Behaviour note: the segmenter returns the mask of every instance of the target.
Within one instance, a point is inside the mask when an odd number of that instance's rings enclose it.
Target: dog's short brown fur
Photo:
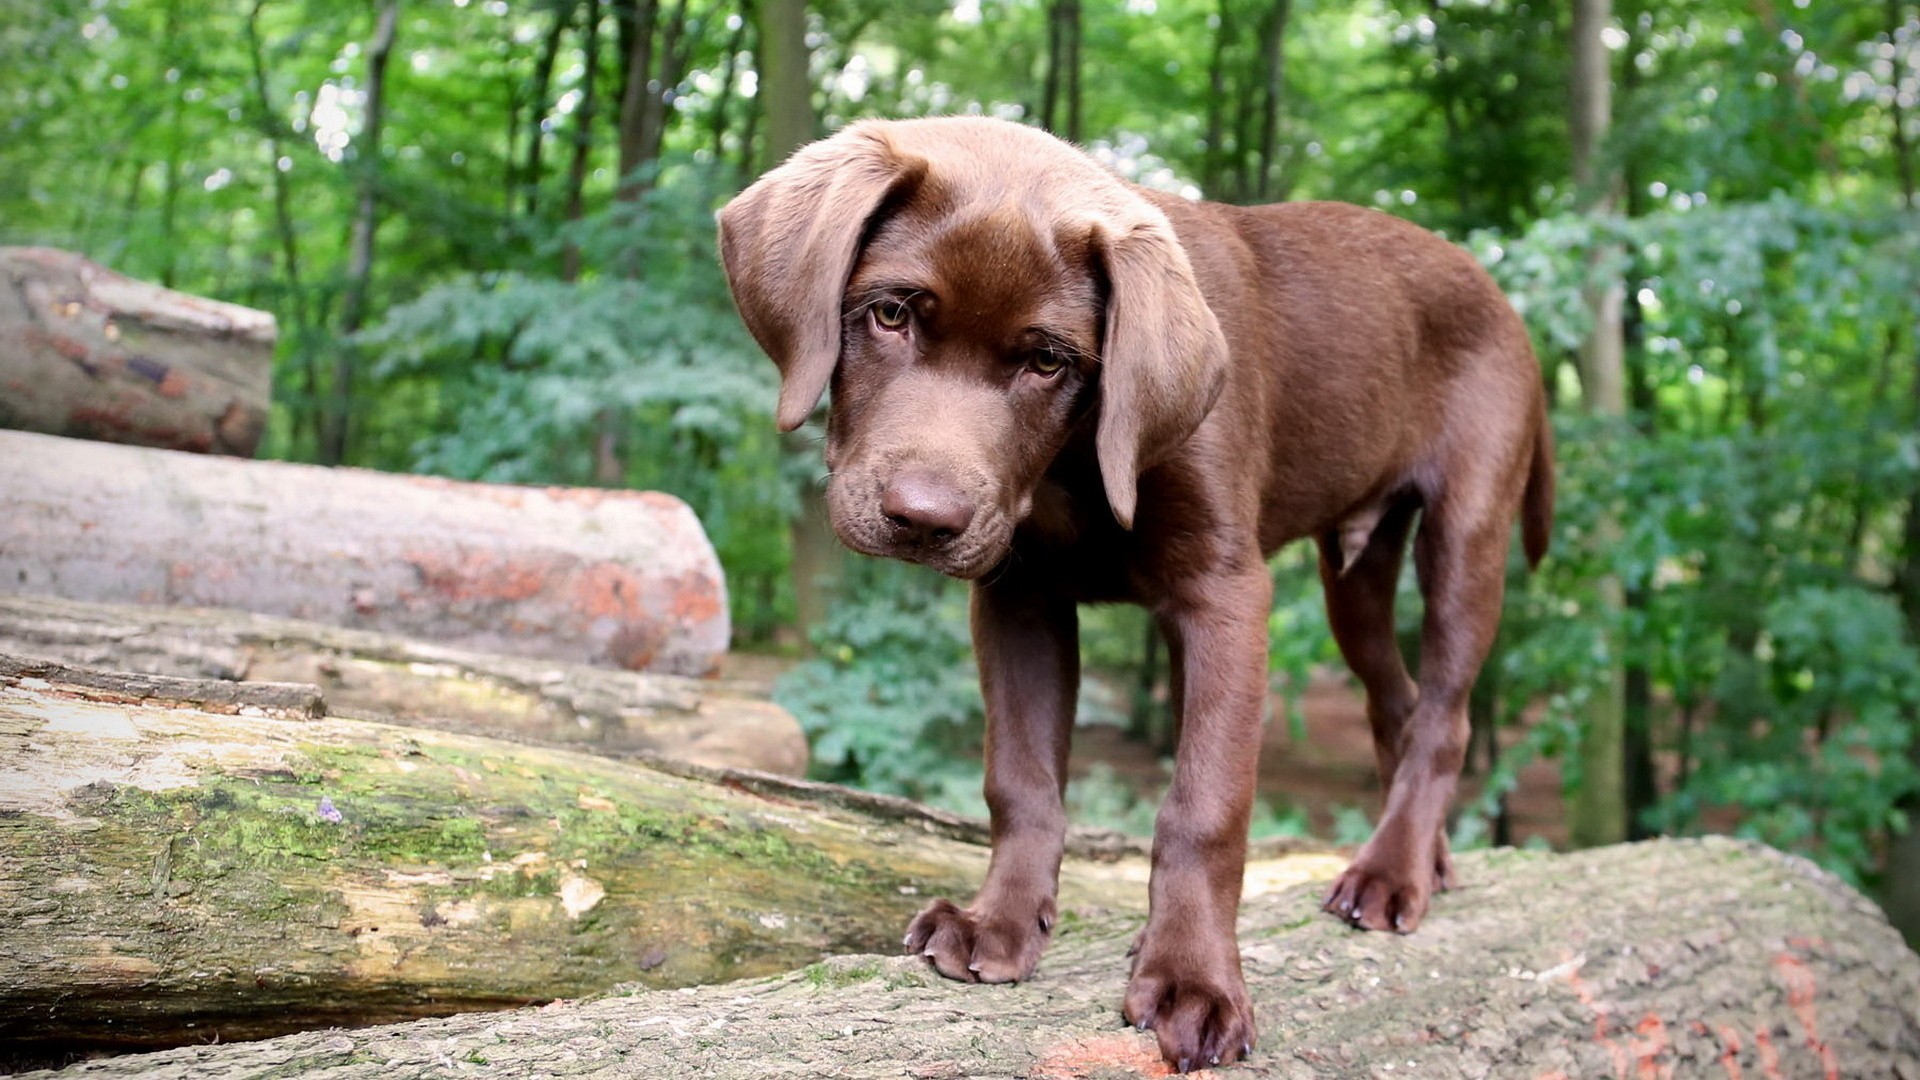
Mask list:
[[[1155,1029],[1164,1058],[1181,1070],[1242,1057],[1255,1039],[1234,933],[1267,685],[1268,555],[1297,537],[1317,541],[1332,630],[1365,691],[1387,805],[1375,833],[1327,897],[1325,908],[1363,928],[1412,931],[1452,876],[1443,823],[1467,743],[1467,696],[1497,628],[1511,528],[1518,515],[1530,561],[1546,548],[1552,507],[1552,455],[1539,370],[1522,325],[1493,282],[1464,251],[1388,214],[1327,202],[1245,208],[1188,200],[1126,184],[1070,146],[1032,128],[977,117],[860,123],[799,151],[724,208],[720,218],[722,255],[742,318],[782,371],[778,424],[798,427],[832,384],[826,444],[831,522],[853,549],[912,560],[973,582],[972,629],[987,711],[986,788],[995,845],[984,887],[968,908],[937,900],[912,921],[907,942],[949,978],[995,982],[1027,978],[1049,937],[1066,817],[1061,803],[1078,676],[1076,604],[1125,600],[1149,607],[1170,640],[1181,733],[1173,781],[1156,822],[1150,901],[1123,1007],[1128,1020]],[[1426,604],[1417,687],[1395,647],[1394,587],[1417,511],[1415,558]]]

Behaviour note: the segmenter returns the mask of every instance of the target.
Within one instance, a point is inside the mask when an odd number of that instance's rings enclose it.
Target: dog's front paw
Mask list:
[[[907,951],[925,956],[942,975],[956,980],[995,983],[1022,981],[1031,975],[1050,936],[1055,917],[1055,902],[1049,897],[1027,911],[1018,913],[959,908],[948,900],[937,899],[915,917],[909,926],[904,943]]]
[[[1124,1016],[1131,1025],[1155,1031],[1161,1053],[1167,1064],[1180,1072],[1232,1063],[1251,1054],[1256,1037],[1253,1013],[1239,966],[1229,944],[1227,958],[1205,959],[1186,942],[1174,950],[1158,950],[1149,933],[1140,941],[1124,1004]]]
[[[1382,840],[1378,834],[1360,850],[1353,863],[1341,874],[1323,900],[1322,908],[1359,928],[1411,934],[1425,918],[1433,893],[1451,888],[1455,881],[1452,861],[1443,839],[1430,851],[1409,850]]]

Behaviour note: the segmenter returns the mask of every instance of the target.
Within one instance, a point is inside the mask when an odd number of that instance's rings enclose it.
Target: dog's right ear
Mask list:
[[[723,207],[718,216],[721,256],[735,303],[749,331],[780,370],[782,381],[776,413],[778,428],[790,432],[805,422],[826,390],[840,353],[843,295],[863,242],[878,215],[907,196],[926,178],[927,162],[896,150],[877,123],[853,125],[832,137],[803,147]]]

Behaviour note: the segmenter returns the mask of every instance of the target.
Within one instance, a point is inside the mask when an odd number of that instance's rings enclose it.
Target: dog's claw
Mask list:
[[[1185,1074],[1191,1071],[1191,1059],[1183,1057],[1179,1060],[1176,1071],[1181,1074]]]

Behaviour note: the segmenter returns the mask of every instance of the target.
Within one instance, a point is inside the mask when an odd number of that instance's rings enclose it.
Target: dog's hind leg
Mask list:
[[[1503,597],[1505,565],[1521,476],[1461,469],[1450,475],[1450,485],[1427,503],[1415,543],[1415,559],[1425,602],[1417,695],[1381,764],[1391,753],[1393,770],[1384,813],[1373,835],[1329,894],[1327,908],[1366,928],[1410,932],[1418,926],[1446,868],[1443,828],[1464,757],[1469,733],[1468,696],[1497,631]],[[1374,649],[1391,648],[1388,637]]]
[[[1409,674],[1398,645],[1394,602],[1409,530],[1419,505],[1410,498],[1387,505],[1383,512],[1369,515],[1373,525],[1364,541],[1356,544],[1350,530],[1331,531],[1319,538],[1320,568],[1331,629],[1347,664],[1365,690],[1367,715],[1373,738],[1377,771],[1383,797],[1390,797],[1400,758],[1405,727],[1418,699],[1417,685]],[[1437,889],[1445,890],[1454,884],[1452,862],[1442,829],[1435,842],[1434,871]],[[1353,913],[1336,908],[1337,891],[1330,891],[1324,902],[1326,909],[1349,918]]]
[[[1402,729],[1417,700],[1417,691],[1396,643],[1395,594],[1409,529],[1418,505],[1409,499],[1390,506],[1377,520],[1364,544],[1352,545],[1346,532],[1331,532],[1319,538],[1319,564],[1331,630],[1350,669],[1365,688],[1367,716],[1374,739],[1377,770],[1383,792],[1390,790],[1398,763]]]

